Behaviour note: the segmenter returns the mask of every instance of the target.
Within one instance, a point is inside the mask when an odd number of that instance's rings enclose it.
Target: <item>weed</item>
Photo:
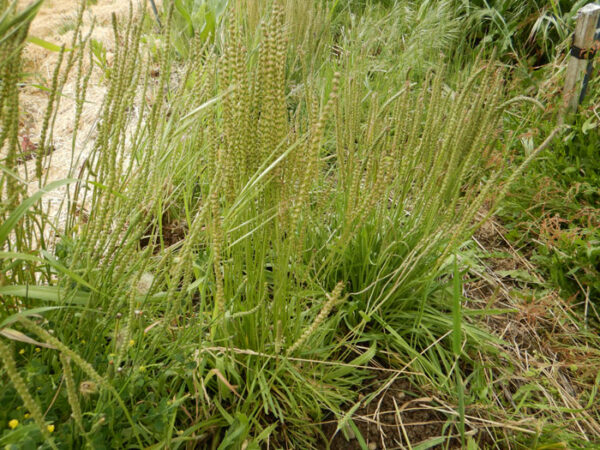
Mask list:
[[[500,203],[509,216],[511,202],[535,180],[532,175],[547,163],[546,152],[563,148],[562,174],[580,182],[570,193],[574,202],[588,202],[589,211],[567,211],[574,224],[555,214],[544,216],[538,237],[553,245],[531,257],[541,268],[552,267],[544,258],[567,255],[568,275],[593,291],[596,252],[585,253],[580,231],[594,228],[591,153],[580,134],[596,132],[589,116],[566,135],[548,124],[525,136],[524,130],[542,121],[529,106],[545,99],[509,98],[506,70],[459,44],[463,32],[485,39],[508,31],[500,58],[512,48],[524,7],[508,1],[499,28],[478,24],[470,3],[436,2],[308,2],[304,11],[295,1],[247,2],[175,2],[164,11],[155,48],[146,10],[113,20],[115,51],[110,62],[104,44],[82,31],[83,4],[78,12],[72,45],[59,52],[40,132],[35,177],[19,173],[19,78],[22,46],[38,3],[21,13],[1,0],[8,13],[2,17],[0,143],[4,156],[1,175],[0,321],[2,373],[0,420],[8,425],[0,439],[7,444],[68,446],[260,448],[264,446],[320,449],[326,439],[322,425],[326,420],[362,447],[372,444],[371,430],[362,435],[357,410],[381,418],[380,404],[394,405],[394,417],[401,425],[404,409],[385,395],[392,387],[418,385],[430,396],[419,399],[440,423],[433,444],[485,445],[491,441],[524,446],[573,442],[599,434],[594,400],[599,382],[561,358],[589,342],[588,360],[597,361],[597,345],[566,313],[550,312],[564,304],[535,290],[540,276],[518,267],[503,274],[532,289],[519,299],[497,283],[483,306],[467,295],[470,275],[486,276],[485,258],[468,243]],[[45,171],[63,90],[70,79],[74,90],[72,152],[77,151],[77,134],[89,84],[98,68],[106,86],[88,159],[68,179],[49,181]],[[45,193],[69,185],[59,223],[40,206]],[[382,445],[409,443],[419,433],[402,432],[398,439],[380,432]],[[517,215],[533,211],[521,203],[513,217],[515,231],[524,224]],[[561,330],[544,347],[543,331],[561,326]],[[555,201],[556,186],[543,192],[545,206]],[[585,386],[581,392],[569,391],[571,375]],[[523,157],[513,155],[524,141],[528,151]],[[421,42],[436,29],[440,39]],[[31,180],[40,187],[33,195],[28,189]]]

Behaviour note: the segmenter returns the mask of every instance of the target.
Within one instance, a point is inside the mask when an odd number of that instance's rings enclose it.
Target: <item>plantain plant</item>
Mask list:
[[[479,62],[466,79],[448,84],[444,68],[422,67],[413,80],[408,70],[391,80],[392,70],[374,74],[372,46],[357,47],[352,34],[370,33],[366,25],[336,37],[342,53],[328,53],[325,45],[315,45],[291,17],[301,18],[293,3],[275,1],[267,13],[252,17],[232,8],[224,17],[226,31],[223,46],[215,50],[197,30],[189,30],[185,61],[176,60],[173,50],[182,2],[166,7],[157,68],[150,68],[153,55],[144,47],[145,11],[114,22],[115,53],[106,77],[106,94],[100,107],[93,147],[81,169],[73,173],[64,204],[65,225],[56,228],[38,202],[43,192],[28,198],[16,164],[19,102],[17,80],[24,30],[2,44],[1,55],[11,55],[2,66],[1,142],[8,150],[2,177],[2,220],[2,259],[0,289],[3,297],[1,358],[10,387],[2,386],[2,400],[13,405],[24,403],[40,431],[48,439],[42,411],[60,425],[53,437],[60,445],[130,447],[189,445],[228,448],[258,448],[272,442],[299,448],[318,447],[323,438],[319,424],[329,416],[347,423],[346,405],[355,400],[381,345],[413,356],[413,367],[442,385],[452,360],[421,355],[440,335],[461,329],[460,323],[436,314],[432,297],[445,286],[440,277],[451,272],[452,257],[483,219],[477,215],[485,202],[499,201],[505,189],[497,189],[502,167],[494,163],[504,108],[503,71],[492,62]],[[55,114],[66,77],[73,67],[76,88],[75,131],[84,105],[94,53],[93,40],[81,31],[82,7],[71,52],[61,51],[50,94],[40,146],[50,145]],[[26,381],[27,363],[14,358],[16,348],[50,370],[31,379],[55,384],[62,379],[67,389],[44,390],[36,399]],[[315,5],[309,30],[327,30],[331,18]],[[46,191],[56,185],[43,183],[44,152],[39,154],[37,178]],[[468,340],[482,339],[483,333],[464,324]],[[307,57],[290,57],[290,47]],[[391,369],[404,365],[390,359]],[[12,349],[4,337],[16,341]]]

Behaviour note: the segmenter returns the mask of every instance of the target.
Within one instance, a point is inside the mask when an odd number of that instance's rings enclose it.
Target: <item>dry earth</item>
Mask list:
[[[45,161],[43,180],[34,179],[35,160],[31,159],[21,166],[21,173],[29,182],[29,193],[35,192],[38,188],[52,181],[77,175],[89,152],[94,138],[98,112],[106,92],[106,84],[102,78],[102,72],[96,65],[93,69],[79,127],[76,143],[72,143],[75,107],[75,68],[71,73],[65,84],[56,115],[51,143],[54,150]],[[50,87],[54,69],[58,59],[58,53],[29,43],[24,50],[24,71],[30,75],[20,95],[21,103],[21,144],[24,149],[33,148],[39,143],[41,129],[48,100],[48,93],[35,85]],[[72,41],[80,0],[46,0],[30,28],[30,35],[57,45],[64,45],[68,49]],[[114,49],[114,43],[111,17],[114,12],[118,18],[127,17],[131,2],[122,0],[97,0],[88,6],[84,14],[83,25],[83,34],[88,33],[93,22],[94,26],[91,38],[101,42],[106,50],[107,59],[110,63]],[[43,203],[53,217],[59,215],[60,205],[66,194],[66,187],[47,194]],[[22,7],[27,5],[29,1],[19,0],[18,5]],[[134,2],[135,9],[138,2]]]

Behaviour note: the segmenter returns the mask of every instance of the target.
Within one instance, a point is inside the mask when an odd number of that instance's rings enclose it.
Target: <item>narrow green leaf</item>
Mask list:
[[[62,186],[75,182],[75,179],[64,179],[62,180],[58,180],[51,183],[39,190],[34,194],[23,201],[12,213],[8,218],[0,227],[0,242],[4,242],[14,227],[25,214],[29,208],[30,208],[46,194]]]
[[[0,286],[0,295],[13,296],[24,298],[29,298],[39,300],[55,302],[59,302],[65,298],[65,296],[68,292],[56,286],[38,286],[16,285],[9,286]],[[82,291],[77,291],[68,301],[68,303],[83,305],[87,305],[90,294]]]
[[[446,443],[447,438],[443,436],[438,436],[440,437],[435,437],[427,440],[418,444],[417,445],[412,447],[413,449],[414,450],[425,450],[444,444],[445,441]]]
[[[26,317],[40,315],[48,311],[61,309],[66,307],[60,306],[50,306],[52,307],[47,307],[33,308],[22,311],[11,315],[5,319],[0,323],[0,329],[1,329],[9,325],[18,321],[22,317]]]
[[[454,259],[453,276],[453,294],[452,303],[453,325],[452,340],[453,352],[457,358],[461,352],[462,332],[462,313],[461,308],[462,286],[456,255]]]
[[[53,52],[59,52],[61,49],[61,47],[57,45],[40,38],[33,36],[28,36],[27,41],[33,44]],[[69,51],[69,48],[64,50]]]
[[[11,19],[4,15],[0,23],[0,44],[5,40],[6,40],[18,31],[22,26],[28,26],[37,14],[44,0],[37,0],[31,4],[14,17]],[[11,10],[16,3],[14,2],[8,9]]]
[[[95,288],[87,282],[80,276],[62,265],[54,257],[47,257],[47,259],[40,258],[32,255],[14,252],[4,252],[0,251],[0,258],[11,259],[16,259],[25,261],[36,262],[40,264],[47,264],[55,269],[71,278],[73,280],[95,292],[99,291]]]
[[[352,419],[351,418],[348,420],[348,424],[353,431],[356,438],[361,448],[361,450],[368,450],[369,448],[362,434]]]

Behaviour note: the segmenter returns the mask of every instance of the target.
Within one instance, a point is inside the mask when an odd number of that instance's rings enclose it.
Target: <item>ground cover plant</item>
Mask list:
[[[557,142],[550,153],[544,154],[532,167],[528,179],[513,188],[499,217],[511,226],[508,236],[516,246],[522,247],[523,251],[532,252],[529,258],[534,261],[539,271],[555,285],[559,287],[564,297],[576,296],[587,303],[587,311],[597,321],[598,317],[594,310],[599,300],[598,281],[599,277],[598,268],[598,172],[599,168],[596,156],[598,145],[597,86],[593,86],[580,113],[563,139]],[[537,110],[528,112],[526,123],[539,122],[553,115],[552,111]],[[523,140],[529,139],[530,128],[524,131]]]
[[[598,192],[589,150],[579,149],[598,131],[590,111],[569,128],[553,125],[554,85],[537,83],[527,59],[539,44],[515,50],[517,31],[494,49],[488,42],[523,21],[537,33],[545,19],[556,25],[555,42],[543,58],[555,58],[547,79],[560,79],[560,46],[572,11],[556,2],[551,13],[534,2],[167,2],[152,11],[132,6],[127,16],[113,16],[113,51],[84,25],[87,3],[82,2],[65,46],[56,48],[56,65],[46,87],[47,105],[34,145],[21,137],[22,90],[32,79],[22,70],[28,28],[42,2],[30,6],[0,0],[0,443],[10,448],[563,448],[590,444],[600,436],[597,402],[599,341],[594,337],[593,300],[597,291],[593,209]],[[545,215],[557,197],[538,205],[530,187],[558,169],[564,175],[550,197],[583,179],[573,193],[574,201],[585,202],[589,215],[567,207],[571,227],[589,229],[569,248],[559,236],[554,249],[536,242],[550,226]],[[55,145],[66,145],[72,153],[68,178],[50,179]],[[88,130],[81,119],[90,106],[89,92],[95,82],[107,89],[100,103],[92,105],[96,119]],[[69,100],[72,125],[68,139],[60,141],[54,129]],[[477,17],[507,18],[477,28]],[[523,228],[537,234],[520,250]],[[584,295],[578,305],[571,281],[581,284]],[[562,169],[576,159],[586,168]],[[58,207],[45,200],[60,191]],[[530,220],[548,225],[539,233]],[[422,39],[436,29],[436,40]]]

